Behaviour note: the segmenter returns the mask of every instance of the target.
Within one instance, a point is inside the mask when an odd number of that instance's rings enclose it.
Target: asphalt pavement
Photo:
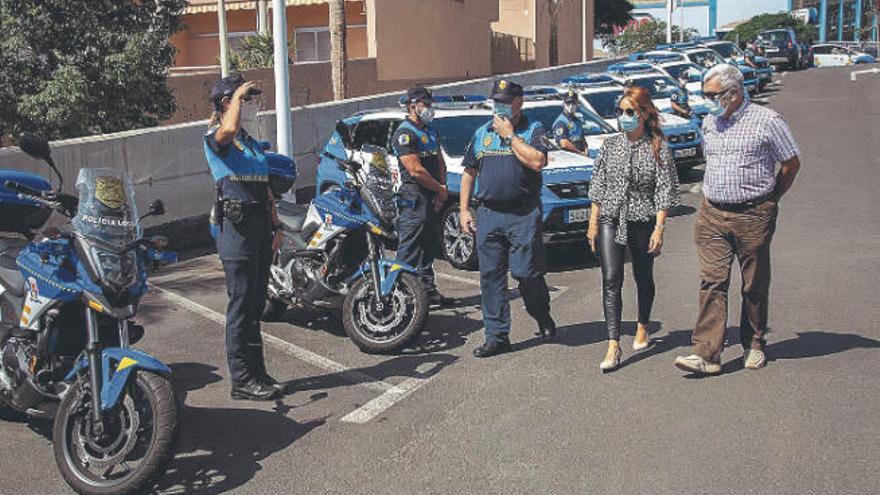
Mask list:
[[[396,355],[375,356],[359,353],[333,316],[311,311],[290,311],[284,321],[265,325],[267,358],[272,374],[289,383],[292,393],[273,404],[230,401],[222,326],[225,298],[222,272],[214,255],[191,258],[159,273],[138,317],[148,330],[141,347],[170,364],[181,405],[181,432],[176,457],[156,488],[159,493],[521,494],[541,493],[700,494],[877,494],[880,469],[880,365],[880,306],[877,294],[880,225],[875,208],[880,187],[880,78],[868,74],[851,83],[848,69],[817,69],[776,75],[775,83],[757,100],[779,111],[791,126],[802,151],[803,170],[783,201],[774,243],[768,366],[760,371],[743,370],[737,336],[739,316],[738,276],[731,288],[729,342],[722,376],[698,379],[685,375],[671,364],[676,355],[687,353],[696,314],[698,279],[692,224],[700,201],[700,170],[683,173],[682,206],[669,221],[663,253],[654,268],[658,289],[652,325],[653,348],[637,353],[631,350],[636,314],[634,285],[628,268],[624,292],[623,367],[605,376],[597,369],[605,350],[599,271],[585,245],[550,249],[548,282],[553,288],[553,314],[560,328],[557,343],[540,343],[520,300],[513,299],[513,353],[485,360],[473,359],[471,351],[483,342],[478,275],[437,264],[442,292],[459,300],[455,307],[432,313],[424,336],[410,349]],[[68,493],[53,462],[46,423],[0,423],[0,493]]]

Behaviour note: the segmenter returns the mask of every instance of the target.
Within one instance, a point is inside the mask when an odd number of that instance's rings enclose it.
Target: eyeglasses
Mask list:
[[[731,90],[729,89],[716,93],[712,92],[704,92],[703,94],[706,99],[714,102],[717,101],[725,96]]]
[[[640,115],[637,111],[631,108],[624,109],[620,108],[617,108],[616,111],[618,117],[623,116],[624,114],[629,117],[632,117]]]

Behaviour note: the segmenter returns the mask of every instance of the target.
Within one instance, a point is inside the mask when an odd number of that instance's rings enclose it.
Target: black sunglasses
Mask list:
[[[639,115],[637,111],[631,108],[624,109],[620,108],[616,108],[617,116],[619,117],[625,115],[629,116],[627,117],[631,117]]]
[[[704,92],[703,94],[705,98],[712,101],[716,101],[724,97],[730,90],[731,89],[727,89],[720,92],[715,93],[713,92]]]

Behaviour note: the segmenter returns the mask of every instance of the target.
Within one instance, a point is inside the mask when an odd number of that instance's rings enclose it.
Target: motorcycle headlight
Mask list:
[[[96,265],[99,269],[102,280],[113,287],[120,288],[125,288],[133,283],[137,271],[135,253],[129,252],[120,254],[114,253],[100,249],[93,248],[92,255]]]

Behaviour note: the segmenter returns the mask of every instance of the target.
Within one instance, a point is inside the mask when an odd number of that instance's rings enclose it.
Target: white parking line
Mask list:
[[[414,391],[428,383],[432,378],[408,378],[399,385],[394,385],[354,370],[330,359],[279,338],[266,332],[262,332],[264,342],[269,345],[293,357],[325,371],[336,373],[348,381],[383,394],[342,418],[343,422],[365,423],[408,396]],[[225,316],[220,313],[153,283],[149,285],[156,290],[158,295],[168,301],[202,316],[221,325],[225,325]]]
[[[480,281],[472,279],[438,272],[435,277],[457,282],[480,287]],[[550,300],[553,301],[559,297],[570,288],[567,286],[550,286]],[[516,288],[508,288],[510,292],[516,291]],[[517,296],[513,296],[511,299],[515,298]]]

